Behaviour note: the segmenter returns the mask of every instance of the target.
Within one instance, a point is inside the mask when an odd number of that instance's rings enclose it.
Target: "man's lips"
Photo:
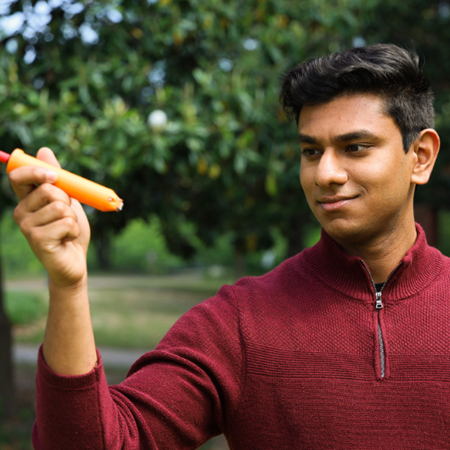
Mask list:
[[[319,198],[318,202],[325,211],[335,211],[343,208],[348,205],[351,201],[358,197],[356,196],[323,196]]]

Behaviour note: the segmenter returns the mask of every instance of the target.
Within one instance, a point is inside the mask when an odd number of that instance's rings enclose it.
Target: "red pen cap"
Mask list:
[[[10,157],[10,155],[9,154],[2,151],[0,151],[0,162],[7,163]]]

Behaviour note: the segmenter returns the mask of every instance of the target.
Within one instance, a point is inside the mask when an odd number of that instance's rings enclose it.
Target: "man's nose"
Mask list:
[[[342,157],[337,152],[332,149],[326,149],[321,156],[319,163],[316,168],[314,180],[316,184],[321,187],[327,187],[333,184],[343,185],[348,179],[348,174],[343,165]]]

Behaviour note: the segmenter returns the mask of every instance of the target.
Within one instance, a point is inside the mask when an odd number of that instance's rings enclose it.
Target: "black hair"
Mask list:
[[[407,151],[423,129],[434,127],[434,97],[428,80],[421,68],[418,55],[392,44],[377,44],[366,47],[359,47],[326,56],[308,60],[296,66],[284,76],[280,96],[280,101],[287,116],[298,122],[302,107],[325,103],[343,95],[362,94],[373,94],[383,99],[385,106],[384,112],[392,118],[402,134],[404,151]]]

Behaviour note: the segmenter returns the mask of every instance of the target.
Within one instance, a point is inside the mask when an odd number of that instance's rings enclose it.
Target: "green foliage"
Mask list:
[[[0,90],[7,100],[0,108],[0,117],[5,125],[0,131],[6,150],[21,144],[30,154],[43,145],[54,149],[64,167],[113,188],[126,201],[122,214],[104,214],[93,211],[90,215],[94,240],[105,234],[116,234],[132,219],[159,216],[168,249],[185,258],[191,257],[196,249],[183,234],[182,222],[194,223],[197,236],[205,245],[211,245],[223,232],[232,235],[233,249],[242,254],[271,248],[273,244],[271,229],[279,228],[292,247],[297,240],[302,245],[302,228],[312,220],[298,183],[298,155],[295,149],[295,126],[287,123],[278,103],[279,78],[287,68],[308,57],[349,46],[362,29],[362,18],[374,5],[353,0],[301,2],[286,0],[211,2],[160,0],[155,3],[124,1],[113,2],[95,1],[82,3],[76,11],[69,1],[50,11],[51,22],[32,33],[28,21],[16,36],[5,35],[0,50]],[[33,11],[29,2],[12,2],[11,12]]]
[[[442,210],[439,214],[439,230],[440,242],[439,249],[444,255],[450,256],[450,211],[446,210]]]
[[[167,274],[181,269],[196,268],[203,268],[213,277],[215,272],[222,273],[227,272],[235,265],[235,254],[233,246],[233,235],[230,233],[219,236],[212,246],[205,246],[196,236],[195,228],[192,224],[184,223],[179,227],[184,237],[195,249],[196,255],[189,263],[181,258],[170,253],[166,245],[161,229],[161,222],[157,217],[153,217],[148,224],[139,219],[130,222],[128,226],[115,237],[111,245],[111,269],[118,272],[128,273]],[[248,256],[247,265],[248,274],[260,274],[272,268],[283,260],[286,252],[286,239],[275,229],[273,235],[274,246],[269,250],[273,256],[269,257],[269,265],[263,266],[262,260],[266,251],[262,250],[255,252]],[[100,270],[93,248],[91,247],[88,256],[88,265],[90,270]],[[306,241],[309,245],[310,241],[308,237]],[[207,270],[212,267],[211,271]]]
[[[12,325],[22,325],[29,324],[45,316],[47,312],[47,302],[42,295],[25,291],[6,291],[6,298],[5,307]]]
[[[45,272],[42,266],[34,255],[25,238],[21,233],[19,229],[12,219],[12,210],[8,210],[3,216],[0,221],[0,237],[3,237],[0,241],[0,249],[2,257],[3,267],[5,276],[9,278],[14,277],[23,277],[42,276]]]
[[[173,254],[168,250],[162,233],[160,220],[155,216],[147,223],[139,219],[130,222],[124,230],[115,236],[111,244],[111,269],[116,272],[131,273],[166,274],[180,269],[193,268],[206,268],[220,265],[220,269],[212,269],[210,276],[214,276],[214,271],[227,272],[232,268],[235,262],[235,257],[232,234],[224,234],[216,239],[213,246],[206,246],[196,237],[195,228],[192,224],[185,223],[180,227],[185,239],[190,242],[196,252],[195,258],[188,262]],[[0,222],[0,235],[8,237],[2,241],[0,246],[5,274],[8,279],[44,276],[45,271],[30,249],[26,240],[12,219],[12,211],[8,210]],[[272,233],[274,245],[270,251],[273,255],[269,260],[272,264],[265,266],[261,264],[266,250],[255,252],[248,256],[247,265],[248,273],[260,274],[270,269],[282,261],[286,252],[286,240],[275,228]],[[94,248],[91,244],[88,254],[88,268],[91,273],[102,270],[97,259]],[[309,246],[313,244],[307,234],[305,241]]]
[[[298,153],[295,146],[295,126],[287,123],[277,101],[280,76],[288,68],[306,58],[351,46],[355,43],[389,41],[415,47],[426,56],[427,68],[437,92],[437,124],[445,145],[449,120],[446,47],[449,16],[445,2],[416,0],[412,3],[349,0],[300,2],[289,0],[210,2],[161,0],[154,2],[117,1],[113,3],[100,0],[73,5],[68,0],[50,11],[51,21],[31,32],[33,6],[30,2],[13,1],[10,13],[25,11],[28,18],[16,35],[3,34],[3,45],[0,49],[0,89],[3,99],[0,109],[2,146],[6,151],[21,145],[31,154],[42,145],[53,147],[64,167],[115,189],[126,200],[122,214],[89,213],[95,239],[120,232],[130,220],[158,215],[169,250],[185,258],[192,257],[196,250],[183,231],[183,222],[194,223],[196,236],[206,245],[211,245],[223,232],[232,235],[233,249],[241,254],[270,249],[274,243],[271,229],[278,229],[288,240],[288,252],[298,251],[305,244],[303,236],[313,220],[301,192],[298,180]],[[441,155],[436,183],[418,192],[419,200],[446,207],[448,184],[448,155]],[[0,210],[13,200],[3,178],[3,195]]]
[[[186,262],[175,255],[170,254],[167,249],[164,238],[160,230],[159,219],[156,217],[147,224],[140,219],[134,220],[118,235],[114,239],[111,245],[112,255],[111,267],[116,271],[127,272],[144,272],[152,274],[157,274],[166,273],[178,268],[186,267]],[[97,266],[95,256],[92,251],[88,261],[90,269],[101,269]]]

